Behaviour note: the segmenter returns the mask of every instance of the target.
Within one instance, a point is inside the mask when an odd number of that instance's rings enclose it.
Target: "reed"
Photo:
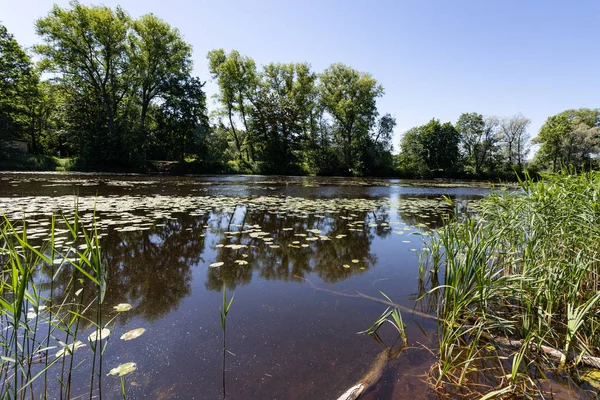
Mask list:
[[[600,356],[599,314],[600,230],[600,174],[595,172],[572,175],[566,171],[535,182],[528,178],[520,182],[520,189],[492,194],[481,202],[479,215],[449,221],[430,241],[431,256],[423,258],[423,268],[443,272],[444,281],[430,288],[428,295],[438,295],[439,339],[439,361],[431,371],[431,383],[441,394],[479,398],[512,395],[532,396],[540,389],[533,378],[552,367],[577,379],[578,366],[584,358]],[[517,348],[506,348],[505,343],[518,344]],[[559,361],[549,355],[562,354]]]
[[[90,398],[97,395],[101,398],[102,353],[106,346],[100,333],[108,324],[102,326],[101,309],[106,288],[104,269],[100,251],[99,237],[94,224],[88,229],[80,225],[77,213],[71,222],[64,217],[60,220],[66,229],[70,249],[66,252],[56,246],[57,219],[52,216],[49,237],[41,246],[28,237],[26,220],[14,222],[4,216],[0,222],[0,264],[2,268],[0,283],[0,399],[50,398],[67,399],[72,398],[72,373],[79,365],[74,362],[73,352],[86,344],[77,337],[83,326],[94,326],[97,330],[98,342],[89,340],[94,354],[90,377]],[[67,273],[68,278],[66,284],[62,280],[60,300],[56,295],[58,275]],[[83,293],[86,281],[92,282],[93,293]],[[97,393],[94,394],[94,379],[97,374]],[[95,319],[87,316],[95,314]]]
[[[222,302],[222,308],[220,308],[220,317],[221,325],[223,333],[222,354],[222,391],[223,399],[227,398],[226,397],[225,372],[226,360],[226,353],[228,352],[232,354],[226,347],[227,320],[227,316],[231,307],[234,298],[234,294],[228,301],[227,296],[226,287],[224,283],[222,291],[223,295]]]

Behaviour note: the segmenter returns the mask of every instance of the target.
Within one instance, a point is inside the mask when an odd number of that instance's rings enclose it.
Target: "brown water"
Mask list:
[[[400,304],[412,308],[420,286],[418,258],[424,237],[452,211],[440,197],[446,195],[461,200],[469,207],[489,191],[485,185],[474,187],[459,185],[426,186],[406,181],[277,177],[218,177],[178,178],[123,175],[46,174],[0,174],[0,210],[14,220],[27,218],[29,233],[42,240],[50,227],[46,224],[53,211],[72,215],[76,196],[83,223],[89,223],[96,208],[103,255],[107,260],[108,287],[104,304],[108,318],[115,304],[129,302],[134,308],[116,318],[104,358],[104,371],[126,362],[137,362],[137,370],[126,376],[127,394],[132,398],[167,399],[214,399],[222,397],[222,334],[219,316],[223,284],[235,297],[227,322],[227,347],[231,352],[226,359],[226,392],[229,399],[335,399],[363,375],[383,347],[369,336],[356,334],[370,326],[386,307],[382,304],[360,298],[345,297],[314,289],[305,279],[319,287],[334,291],[381,297],[380,290]],[[426,347],[435,347],[435,323],[403,312],[410,347],[388,365],[381,380],[364,399],[419,399],[433,397],[423,381],[434,360]],[[75,395],[88,393],[89,372],[84,361],[75,373]],[[120,399],[120,379],[105,376],[103,398]],[[122,333],[135,328],[146,328],[144,335],[128,342],[117,340]],[[390,346],[397,337],[390,324],[381,329],[382,340]],[[77,362],[91,359],[89,346],[74,353]],[[66,270],[59,277],[57,298],[70,275]],[[215,262],[224,262],[221,267],[209,267]]]

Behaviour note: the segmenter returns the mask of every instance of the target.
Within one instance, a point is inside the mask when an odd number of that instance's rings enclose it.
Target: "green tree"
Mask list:
[[[360,149],[360,161],[361,159],[360,172],[363,175],[378,175],[380,176],[391,175],[393,168],[393,164],[392,149],[393,151],[392,138],[393,132],[396,125],[396,120],[389,114],[384,114],[377,122],[374,128],[364,140]]]
[[[585,109],[567,110],[548,118],[532,142],[542,144],[536,155],[536,161],[543,165],[551,164],[554,173],[563,165],[569,165],[589,167],[595,154],[600,150],[600,109]]]
[[[159,159],[176,159],[182,162],[189,155],[198,157],[209,151],[206,144],[209,129],[206,108],[206,96],[203,90],[204,84],[197,78],[190,78],[183,80],[175,80],[165,85],[165,91],[163,95],[163,101],[156,109],[156,117],[157,123],[154,156]]]
[[[332,130],[336,141],[340,146],[342,154],[343,170],[344,174],[355,173],[359,166],[356,161],[360,159],[358,152],[360,146],[364,142],[376,123],[378,112],[376,104],[376,99],[384,94],[384,90],[371,75],[356,70],[341,63],[330,65],[320,76],[320,98],[327,113],[331,116],[333,123]]]
[[[36,89],[38,78],[34,71],[30,58],[8,31],[4,25],[0,25],[0,150],[4,141],[19,139],[24,139],[27,131],[32,127],[29,119],[28,104],[32,101],[37,94]]]
[[[500,123],[500,127],[499,131],[502,138],[502,146],[506,164],[506,167],[510,169],[517,167],[520,172],[523,168],[523,163],[529,152],[529,136],[527,129],[531,121],[520,114],[514,116],[502,119]]]
[[[485,167],[490,171],[494,168],[494,161],[498,146],[499,137],[498,133],[499,121],[497,117],[490,117],[484,118],[481,114],[473,113],[462,113],[457,122],[456,128],[460,135],[460,146],[466,167],[476,174],[480,174]]]
[[[428,124],[410,129],[404,135],[401,142],[401,153],[399,159],[399,170],[407,174],[421,176],[426,176],[432,174],[439,174],[448,176],[457,171],[460,159],[459,145],[460,139],[460,135],[453,125],[449,122],[442,124],[437,119],[432,119]]]
[[[120,8],[112,9],[102,6],[84,6],[76,2],[71,2],[72,9],[64,9],[55,5],[47,16],[36,21],[36,30],[46,44],[36,46],[36,50],[43,58],[43,64],[47,69],[56,74],[59,81],[68,92],[67,101],[71,102],[69,124],[73,134],[83,136],[78,139],[78,153],[93,165],[102,164],[105,160],[111,163],[130,163],[139,147],[126,132],[127,127],[126,120],[131,109],[126,106],[129,96],[135,88],[133,84],[134,70],[130,68],[130,60],[131,36],[128,31],[131,24],[129,16]]]
[[[254,138],[249,137],[244,144],[243,137],[247,137],[249,132],[247,117],[250,97],[258,83],[255,62],[248,57],[242,56],[235,50],[228,54],[222,49],[217,49],[209,52],[207,56],[209,63],[209,70],[219,87],[218,99],[228,120],[230,132],[235,144],[238,158],[243,160],[243,151],[245,151],[247,160],[254,159]],[[244,127],[246,135],[242,135],[235,123],[236,119],[241,120]]]
[[[309,65],[305,63],[277,64],[272,63],[264,66],[257,89],[251,98],[251,120],[250,128],[252,135],[260,140],[262,153],[261,158],[265,165],[265,172],[292,173],[298,174],[302,172],[299,165],[301,147],[304,140],[308,140],[312,137],[314,126],[311,119],[316,105],[316,74],[311,71]]]
[[[191,46],[184,41],[179,31],[152,14],[142,16],[137,20],[133,21],[133,30],[135,34],[132,39],[131,62],[131,68],[135,70],[136,87],[139,91],[139,99],[141,103],[140,120],[142,132],[145,132],[148,110],[153,100],[166,94],[172,87],[171,82],[178,80],[187,81],[192,68],[191,53]]]

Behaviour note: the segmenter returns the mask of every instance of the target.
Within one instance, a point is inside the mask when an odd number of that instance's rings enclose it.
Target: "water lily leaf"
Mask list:
[[[126,340],[126,341],[134,339],[140,336],[145,332],[145,328],[138,328],[129,331],[123,334],[120,338],[122,340]]]
[[[100,331],[100,334],[98,338],[98,330],[94,330],[88,337],[88,341],[92,342],[105,339],[109,336],[111,331],[109,329],[105,328]]]
[[[124,312],[129,310],[133,307],[130,304],[126,303],[121,303],[116,306],[112,307],[118,312]]]
[[[69,345],[65,345],[61,343],[62,347],[56,354],[55,356],[56,358],[63,357],[63,356],[73,354],[74,351],[82,347],[83,347],[87,346],[82,342],[80,341],[76,341]]]
[[[111,369],[109,373],[107,375],[123,376],[132,372],[136,370],[137,366],[136,363],[132,362],[128,362],[120,365],[118,367]]]
[[[351,262],[354,263],[358,263],[361,262],[357,259],[352,259]]]
[[[223,263],[225,262],[217,262],[210,264],[209,267],[213,268],[220,267],[225,264]]]
[[[347,269],[351,268],[350,265],[346,264],[345,265],[344,263],[343,268],[347,268]]]

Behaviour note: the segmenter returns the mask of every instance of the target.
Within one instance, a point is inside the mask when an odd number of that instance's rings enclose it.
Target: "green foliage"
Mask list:
[[[498,129],[500,123],[497,117],[492,117],[484,118],[481,114],[473,113],[463,113],[459,118],[456,125],[456,129],[460,135],[460,141],[465,170],[479,176],[484,170],[488,172],[493,171],[497,165],[497,155],[499,151],[499,143],[500,139]]]
[[[401,143],[401,153],[398,161],[400,170],[405,173],[424,177],[432,175],[442,175],[449,176],[458,169],[460,160],[459,145],[460,136],[458,132],[451,123],[447,123],[441,124],[437,119],[432,119],[428,124],[414,128],[405,133]]]
[[[579,168],[589,169],[596,166],[594,158],[600,149],[600,109],[583,109],[567,110],[548,118],[533,142],[541,144],[540,149],[536,155],[536,162],[545,167],[551,167],[553,172],[564,166],[572,165]]]
[[[8,152],[6,141],[26,139],[25,132],[32,130],[30,112],[31,102],[34,97],[39,77],[35,72],[30,58],[4,26],[0,24],[0,158]]]
[[[572,176],[570,170],[557,175],[549,175],[537,183],[529,179],[522,182],[521,190],[492,194],[481,202],[479,216],[455,220],[440,230],[433,240],[431,263],[423,268],[442,269],[445,283],[431,287],[431,294],[441,294],[438,313],[440,323],[439,362],[432,377],[438,388],[454,386],[460,393],[478,396],[489,390],[503,390],[518,395],[523,392],[534,394],[537,389],[527,375],[527,366],[556,362],[568,372],[576,372],[577,366],[585,356],[599,356],[600,340],[597,308],[600,286],[600,254],[597,243],[600,238],[599,220],[600,174],[595,172]],[[511,369],[510,379],[506,379],[506,369]]]
[[[37,398],[47,398],[52,380],[56,379],[58,384],[50,397],[71,398],[71,387],[74,370],[84,362],[75,365],[73,353],[86,344],[81,341],[81,323],[92,326],[97,338],[102,330],[101,339],[88,339],[93,353],[90,381],[90,397],[97,388],[101,398],[102,376],[102,357],[108,340],[102,340],[111,333],[108,328],[114,319],[103,322],[101,309],[106,289],[105,278],[105,267],[101,259],[99,238],[96,230],[85,230],[76,216],[70,221],[63,217],[63,224],[67,229],[70,242],[77,250],[71,250],[67,253],[61,252],[55,238],[58,221],[52,216],[50,237],[41,247],[33,244],[28,236],[26,222],[13,222],[4,217],[0,221],[0,258],[2,269],[2,278],[0,282],[0,316],[9,329],[3,329],[0,333],[1,348],[0,377],[3,383],[0,388],[0,397],[16,399]],[[60,275],[69,277],[61,286],[62,297],[55,297]],[[92,283],[92,293],[83,293],[84,282]]]
[[[120,169],[143,168],[149,153],[160,147],[165,148],[167,157],[183,159],[186,151],[194,153],[202,147],[195,144],[204,129],[208,128],[202,83],[196,78],[191,77],[191,47],[183,41],[179,32],[151,14],[132,20],[119,6],[114,9],[103,6],[85,6],[73,1],[70,9],[54,6],[48,15],[36,21],[36,30],[45,43],[35,48],[42,57],[41,67],[55,74],[61,96],[59,111],[62,118],[60,129],[62,137],[49,141],[49,147],[75,157],[80,168],[99,169]]]

